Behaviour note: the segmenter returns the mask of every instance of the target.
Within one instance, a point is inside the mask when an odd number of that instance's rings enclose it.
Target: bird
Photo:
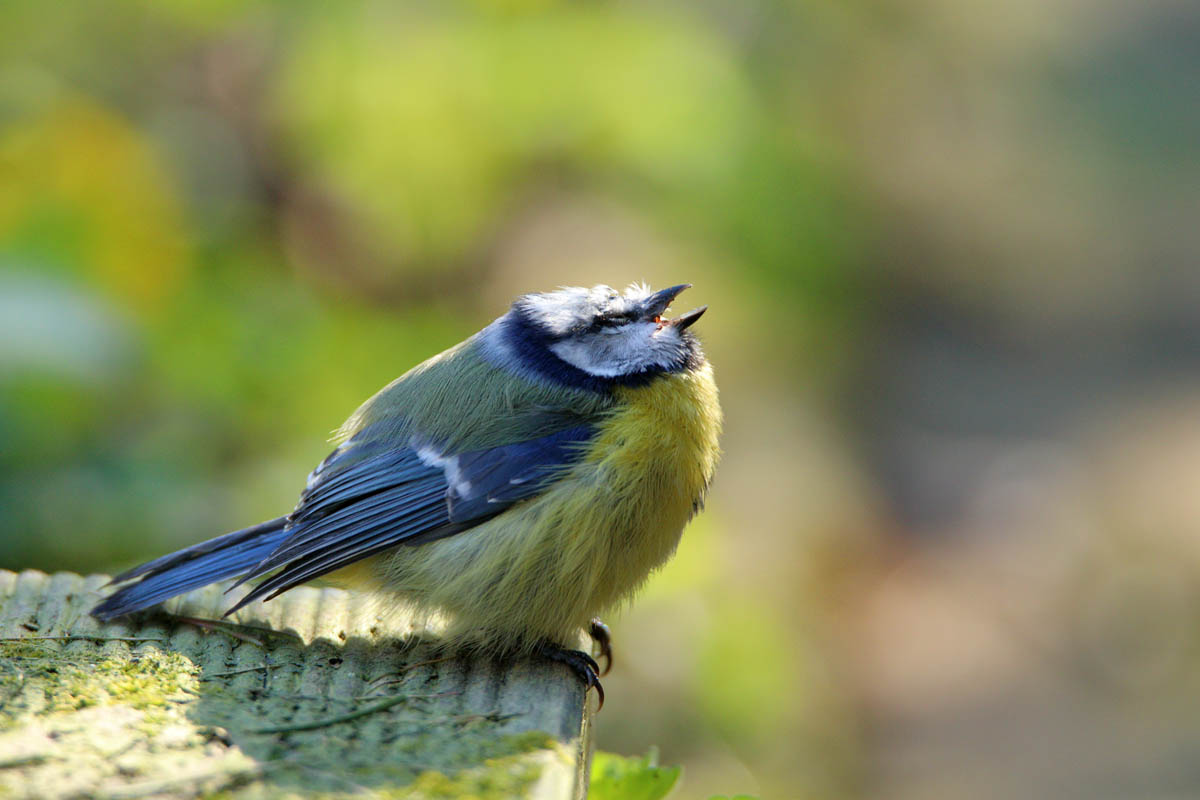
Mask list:
[[[120,587],[90,612],[105,622],[223,579],[259,582],[224,614],[314,579],[364,591],[445,620],[441,637],[445,646],[497,656],[543,656],[568,666],[604,702],[599,678],[612,666],[611,637],[599,615],[623,604],[675,551],[686,523],[702,508],[719,458],[722,417],[713,371],[692,328],[707,306],[667,319],[669,306],[690,283],[655,291],[640,283],[619,291],[608,286],[568,287],[517,296],[506,313],[472,336],[407,371],[361,405],[335,433],[333,450],[311,473],[291,513],[163,556],[115,576],[110,583]],[[582,633],[590,634],[607,667],[603,673],[593,656],[577,648]]]

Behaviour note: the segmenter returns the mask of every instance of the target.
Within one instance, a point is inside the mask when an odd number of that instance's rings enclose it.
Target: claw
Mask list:
[[[596,661],[588,654],[577,650],[568,650],[552,643],[546,642],[541,645],[540,653],[549,660],[567,665],[585,685],[585,691],[592,688],[596,689],[599,702],[597,712],[603,707],[605,696],[603,688],[599,680],[599,667]]]
[[[611,669],[613,661],[613,655],[610,628],[598,618],[593,618],[589,624],[588,632],[599,652],[599,656],[605,659],[605,668],[599,672],[600,677],[606,675]]]

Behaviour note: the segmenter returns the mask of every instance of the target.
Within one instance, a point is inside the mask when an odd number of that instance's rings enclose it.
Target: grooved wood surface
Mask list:
[[[102,596],[107,577],[0,571],[0,797],[37,798],[102,797],[332,797],[336,796],[573,798],[585,794],[590,725],[582,684],[561,665],[539,662],[496,663],[438,654],[427,631],[405,618],[377,616],[368,600],[334,589],[297,588],[269,602],[251,604],[230,622],[202,625],[179,617],[216,620],[232,600],[217,585],[168,603],[167,608],[102,625],[86,613]]]

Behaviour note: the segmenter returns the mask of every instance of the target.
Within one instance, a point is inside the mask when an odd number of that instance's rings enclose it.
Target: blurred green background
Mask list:
[[[1200,9],[1185,1],[1029,0],[983,6],[929,0],[749,2],[246,2],[230,0],[56,4],[8,0],[0,8],[0,567],[107,571],[286,511],[342,419],[383,383],[499,316],[514,295],[564,284],[695,283],[686,302],[713,307],[698,328],[716,368],[727,418],[724,459],[706,512],[689,528],[676,558],[614,623],[618,659],[598,725],[599,747],[630,754],[658,745],[663,763],[685,765],[679,799],[746,792],[771,797],[1172,798],[1200,793],[1200,470]]]

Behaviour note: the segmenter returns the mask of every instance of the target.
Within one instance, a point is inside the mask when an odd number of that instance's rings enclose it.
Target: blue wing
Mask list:
[[[537,495],[580,456],[583,446],[595,433],[590,425],[580,425],[527,441],[455,454],[442,453],[435,443],[414,436],[406,447],[380,452],[368,442],[361,451],[353,439],[334,452],[314,472],[297,508],[288,518],[285,538],[268,556],[241,576],[244,581],[279,570],[249,593],[229,613],[260,597],[270,598],[294,586],[398,545],[417,545],[458,533],[493,517],[519,501]]]
[[[388,448],[388,440],[366,430],[334,451],[313,473],[292,515],[218,537],[143,564],[116,577],[113,584],[139,579],[108,597],[91,612],[99,618],[109,619],[145,608],[192,589],[235,576],[243,581],[275,573],[255,588],[227,614],[258,597],[270,596],[390,547],[425,543],[466,530],[543,491],[563,469],[576,462],[595,430],[589,425],[578,425],[523,442],[454,454],[442,453],[433,442],[413,437],[407,446]]]

